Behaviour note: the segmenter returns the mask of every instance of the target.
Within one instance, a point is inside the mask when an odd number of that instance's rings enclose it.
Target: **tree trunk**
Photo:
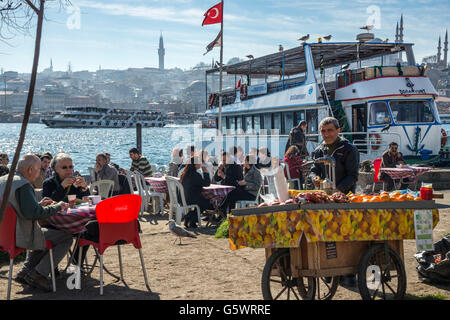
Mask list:
[[[31,111],[33,100],[39,59],[41,39],[43,22],[44,14],[44,8],[45,0],[40,0],[40,7],[37,13],[38,15],[37,31],[36,32],[34,57],[29,89],[26,104],[22,125],[20,135],[11,166],[3,196],[2,202],[0,208],[0,225],[7,207],[13,179],[22,148]]]

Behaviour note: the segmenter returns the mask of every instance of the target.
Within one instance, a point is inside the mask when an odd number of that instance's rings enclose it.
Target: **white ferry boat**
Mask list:
[[[366,41],[325,43],[305,43],[301,46],[223,67],[224,74],[247,83],[222,92],[222,136],[203,138],[202,147],[211,150],[210,154],[219,149],[229,150],[230,146],[241,146],[247,154],[251,148],[268,147],[273,156],[284,157],[285,147],[290,130],[302,120],[307,120],[308,151],[312,152],[322,139],[317,126],[324,117],[333,116],[339,120],[344,137],[358,147],[361,160],[379,158],[393,140],[397,143],[405,158],[423,158],[438,155],[441,148],[441,121],[434,101],[438,94],[426,74],[427,68],[416,64],[411,43],[388,43],[370,39]],[[206,114],[215,116],[219,124],[218,92],[211,92],[208,99]],[[217,79],[218,68],[206,71],[206,78]],[[406,53],[407,63],[396,63],[395,57]]]
[[[41,117],[41,122],[52,128],[130,128],[135,127],[138,122],[144,127],[163,127],[167,122],[161,112],[157,111],[122,109],[115,109],[91,107],[67,107],[65,111],[57,115],[45,116]]]

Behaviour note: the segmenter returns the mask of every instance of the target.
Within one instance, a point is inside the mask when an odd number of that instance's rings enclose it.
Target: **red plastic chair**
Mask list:
[[[109,198],[102,201],[96,206],[96,214],[99,227],[99,238],[98,242],[82,239],[78,242],[78,247],[82,247],[86,245],[93,245],[98,251],[100,263],[100,295],[103,295],[103,253],[108,247],[117,245],[118,251],[120,270],[120,280],[123,280],[123,275],[120,245],[125,244],[133,244],[135,248],[139,250],[141,264],[147,289],[151,291],[149,287],[141,248],[142,248],[137,224],[137,220],[141,205],[142,199],[139,195],[129,194],[124,195],[120,195]],[[78,268],[80,268],[82,250],[79,250]]]
[[[23,248],[16,247],[16,212],[12,206],[7,206],[2,222],[0,226],[0,251],[4,251],[9,253],[10,258],[10,262],[8,279],[7,300],[10,300],[10,296],[14,258],[26,250]],[[50,261],[51,263],[53,292],[56,292],[56,288],[54,270],[53,254],[52,249],[52,245],[51,241],[46,241],[46,246],[49,251]]]
[[[378,178],[381,164],[382,160],[381,158],[377,158],[373,160],[374,170],[375,168],[375,173],[373,183],[372,192],[374,192],[375,184],[378,183],[383,183],[383,191],[384,189],[384,185],[385,181],[381,180]]]

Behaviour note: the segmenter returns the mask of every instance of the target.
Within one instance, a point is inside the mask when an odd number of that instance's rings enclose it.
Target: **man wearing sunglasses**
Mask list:
[[[68,202],[68,195],[76,195],[76,198],[81,199],[85,196],[91,195],[83,178],[74,176],[74,168],[72,160],[69,155],[62,153],[58,153],[52,161],[51,166],[52,170],[55,172],[54,176],[45,180],[43,184],[43,191],[42,193],[43,197],[48,197],[55,201],[64,201]]]
[[[389,145],[389,149],[385,151],[382,155],[382,160],[380,168],[396,168],[397,165],[402,166],[405,164],[402,153],[398,151],[398,144],[395,142],[391,142]],[[380,171],[379,176],[379,180],[385,181],[386,185],[386,191],[392,191],[394,188],[394,182],[392,178],[386,173]],[[402,182],[400,189],[405,189],[408,185]]]

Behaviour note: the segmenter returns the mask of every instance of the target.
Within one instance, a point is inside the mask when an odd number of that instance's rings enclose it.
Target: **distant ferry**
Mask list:
[[[92,107],[68,107],[64,112],[54,115],[49,115],[41,117],[41,122],[52,128],[134,128],[139,122],[144,127],[163,127],[167,122],[161,112],[157,111],[138,110],[128,109],[115,109]]]

